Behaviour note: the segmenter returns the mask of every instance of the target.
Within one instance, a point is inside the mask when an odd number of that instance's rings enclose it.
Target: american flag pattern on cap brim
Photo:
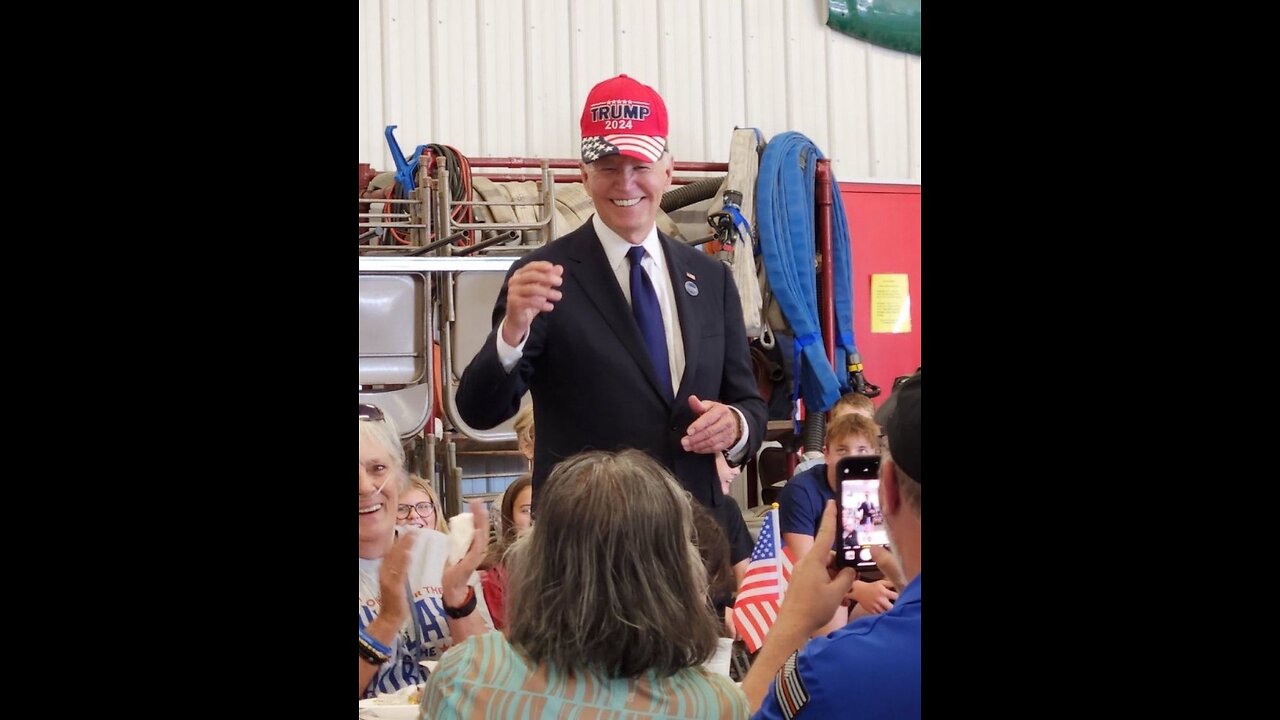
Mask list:
[[[665,148],[665,139],[661,137],[632,134],[616,134],[582,138],[582,156],[584,161],[589,163],[612,154],[631,154],[638,155],[652,162],[656,162],[661,156]]]

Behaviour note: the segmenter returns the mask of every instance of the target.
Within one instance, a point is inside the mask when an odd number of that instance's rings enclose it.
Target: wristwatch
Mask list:
[[[445,613],[450,617],[454,619],[461,619],[467,617],[476,609],[477,601],[473,586],[468,586],[467,590],[468,594],[462,606],[458,608],[450,608],[447,603],[442,603]]]
[[[725,460],[729,468],[737,468],[746,464],[746,457],[741,461],[735,461],[731,459],[729,450],[725,449],[720,452]],[[738,441],[742,438],[746,431],[743,416],[737,412],[733,413],[738,422],[738,433],[735,437],[734,444],[736,445]]]

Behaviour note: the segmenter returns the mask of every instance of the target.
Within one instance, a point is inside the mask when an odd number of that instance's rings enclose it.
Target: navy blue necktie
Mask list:
[[[646,253],[643,247],[635,246],[628,250],[627,255],[630,262],[630,287],[632,311],[656,371],[657,377],[666,397],[671,398],[672,386],[668,357],[668,351],[662,314],[652,281],[642,267],[641,262]]]

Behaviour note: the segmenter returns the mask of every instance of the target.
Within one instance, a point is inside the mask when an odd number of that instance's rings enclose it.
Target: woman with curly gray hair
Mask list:
[[[640,451],[628,450],[616,453],[586,452],[561,462],[550,475],[539,499],[539,518],[530,531],[516,541],[506,556],[510,577],[507,632],[477,635],[452,648],[429,678],[422,700],[423,718],[562,717],[593,709],[652,718],[747,718],[745,695],[726,677],[709,673],[702,665],[716,651],[719,623],[707,603],[707,575],[693,539],[695,533],[689,496],[664,467]]]

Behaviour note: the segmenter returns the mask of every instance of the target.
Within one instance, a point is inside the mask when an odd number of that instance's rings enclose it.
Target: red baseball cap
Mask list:
[[[619,154],[648,162],[656,162],[665,150],[668,131],[668,117],[664,101],[656,90],[623,74],[598,83],[589,92],[581,118],[581,140],[582,161],[588,164],[608,155]]]

